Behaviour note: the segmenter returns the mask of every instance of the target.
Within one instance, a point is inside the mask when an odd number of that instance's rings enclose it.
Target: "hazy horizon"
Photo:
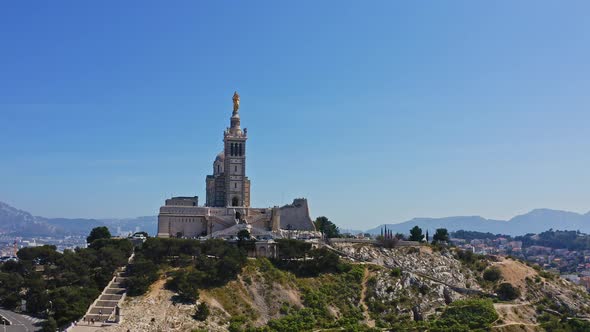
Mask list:
[[[296,197],[307,197],[312,217],[325,215],[343,228],[364,229],[383,223],[398,223],[417,217],[479,216],[503,221],[541,207],[587,214],[590,194],[590,140],[588,136],[590,89],[590,22],[586,17],[590,4],[579,1],[565,3],[511,2],[478,3],[468,2],[413,4],[378,2],[368,5],[353,2],[219,3],[132,4],[109,1],[99,3],[3,4],[0,13],[0,33],[5,51],[0,54],[0,152],[0,200],[37,216],[80,218],[127,218],[155,215],[166,197],[198,195],[201,203],[205,202],[205,176],[211,173],[213,160],[222,147],[222,132],[229,124],[234,90],[240,92],[242,126],[249,129],[247,173],[252,182],[252,207],[288,204]]]

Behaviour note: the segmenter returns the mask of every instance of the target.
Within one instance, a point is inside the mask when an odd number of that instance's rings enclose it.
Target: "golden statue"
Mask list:
[[[235,114],[238,110],[239,109],[240,97],[236,91],[235,91],[232,99],[233,101],[233,111]]]

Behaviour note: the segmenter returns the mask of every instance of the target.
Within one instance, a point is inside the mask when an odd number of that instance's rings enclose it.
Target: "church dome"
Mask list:
[[[221,151],[216,157],[215,161],[221,161],[223,162],[225,157],[224,152],[225,151]]]

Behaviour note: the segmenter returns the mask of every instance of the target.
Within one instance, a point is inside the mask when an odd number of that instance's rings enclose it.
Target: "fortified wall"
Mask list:
[[[282,206],[280,209],[280,221],[281,229],[294,230],[298,230],[315,231],[315,227],[310,217],[307,199],[303,198],[296,198],[292,204]]]

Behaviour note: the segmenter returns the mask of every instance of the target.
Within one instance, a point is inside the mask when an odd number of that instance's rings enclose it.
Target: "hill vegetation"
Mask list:
[[[373,255],[379,252],[389,259],[408,258],[408,266],[420,267],[428,262],[435,268],[445,265],[452,269],[450,273],[459,277],[459,286],[477,291],[471,297],[457,293],[439,282],[428,279],[440,277],[433,272],[427,278],[408,270],[403,262],[398,269],[375,264],[356,264],[327,249],[312,249],[310,244],[295,240],[278,240],[281,256],[277,259],[247,259],[245,249],[222,241],[202,241],[171,239],[149,239],[136,254],[137,259],[134,265],[148,265],[149,269],[138,269],[134,275],[138,278],[152,273],[144,288],[135,295],[154,291],[148,284],[157,285],[162,281],[170,294],[170,301],[176,301],[192,307],[192,328],[197,330],[222,331],[300,331],[323,330],[371,331],[384,329],[402,331],[485,331],[503,323],[492,297],[486,298],[476,294],[493,294],[498,292],[500,297],[509,302],[518,301],[523,295],[535,303],[544,298],[539,292],[542,288],[534,288],[535,296],[528,292],[521,293],[521,287],[527,287],[524,280],[517,282],[493,261],[483,256],[459,251],[454,254],[456,258],[447,256],[453,253],[439,248],[426,255],[416,248],[378,248],[362,245],[357,247]],[[546,316],[546,322],[526,322],[538,328],[543,324],[557,324],[554,316]],[[128,309],[140,311],[144,296],[137,296],[131,303],[139,307]],[[167,321],[158,321],[151,326],[165,329]],[[134,318],[127,316],[130,321],[147,319],[139,314]],[[146,301],[154,296],[147,293]],[[457,277],[451,277],[448,282],[453,282]]]
[[[48,318],[49,325],[55,323],[60,326],[66,325],[82,317],[90,304],[94,301],[113,276],[115,269],[126,264],[127,260],[133,249],[132,243],[127,240],[112,239],[103,237],[92,242],[87,248],[57,252],[55,246],[45,246],[24,248],[18,251],[19,261],[8,261],[0,266],[0,303],[5,309],[13,310],[19,307],[22,300],[26,301],[25,312],[37,317]]]
[[[290,239],[277,240],[280,254],[276,259],[248,259],[247,252],[252,243],[248,238],[233,244],[226,241],[148,238],[144,244],[135,250],[135,259],[128,268],[129,276],[127,282],[129,300],[122,305],[127,318],[122,325],[113,327],[111,331],[124,331],[137,325],[148,331],[166,330],[172,326],[167,314],[156,320],[158,312],[176,310],[173,318],[187,321],[186,330],[250,332],[332,330],[361,331],[393,330],[400,331],[483,331],[520,325],[551,331],[590,331],[590,325],[586,320],[575,318],[589,314],[588,295],[562,280],[516,261],[483,256],[438,245],[423,245],[419,247],[378,247],[362,244],[340,244],[337,251],[324,247],[315,250],[310,243]],[[90,244],[88,248],[60,253],[50,246],[20,249],[18,262],[6,262],[0,266],[0,304],[9,309],[17,309],[22,299],[27,301],[27,313],[47,319],[46,330],[78,320],[111,278],[116,268],[125,264],[134,247],[128,240],[113,240],[105,229],[95,229],[89,236]]]

